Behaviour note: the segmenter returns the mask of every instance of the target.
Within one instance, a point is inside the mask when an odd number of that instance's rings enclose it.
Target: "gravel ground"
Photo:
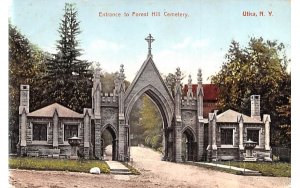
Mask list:
[[[199,167],[162,161],[160,161],[160,154],[151,150],[152,149],[137,147],[131,147],[131,155],[133,159],[133,165],[141,171],[142,175],[137,176],[129,175],[104,175],[106,174],[96,175],[81,173],[48,171],[11,170],[10,171],[10,178],[9,180],[11,187],[25,187],[38,188],[46,187],[55,188],[78,187],[111,187],[115,188],[122,187],[141,187],[145,188],[150,187],[206,187],[220,187],[224,188],[229,187],[231,188],[238,187],[248,188],[253,187],[290,187],[291,178],[281,177],[273,177],[241,176],[215,171]]]

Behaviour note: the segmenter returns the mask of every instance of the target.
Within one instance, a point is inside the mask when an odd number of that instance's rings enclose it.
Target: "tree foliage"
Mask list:
[[[9,134],[11,138],[12,146],[12,152],[14,152],[18,139],[18,134],[19,130],[18,128],[19,122],[18,118],[19,118],[18,112],[19,108],[20,96],[20,84],[28,84],[35,87],[31,88],[30,99],[30,108],[35,109],[40,107],[39,97],[41,96],[42,89],[40,88],[42,84],[41,81],[42,74],[44,71],[43,67],[43,63],[47,55],[41,50],[36,46],[31,43],[16,27],[9,23]]]
[[[154,102],[146,95],[144,95],[142,99],[143,103],[140,115],[141,119],[140,118],[140,123],[141,125],[145,130],[143,135],[145,140],[145,144],[155,149],[161,148],[162,146],[162,118],[158,109]]]
[[[60,37],[56,44],[57,53],[51,58],[49,58],[46,64],[47,73],[44,78],[45,78],[47,87],[44,93],[48,98],[44,102],[45,105],[57,102],[79,112],[82,111],[82,106],[91,106],[91,99],[92,73],[90,69],[91,63],[79,59],[81,51],[77,37],[80,33],[79,22],[77,19],[78,14],[73,4],[65,3],[64,14],[60,24],[58,32]]]
[[[290,85],[290,75],[287,71],[287,66],[289,61],[285,54],[285,47],[283,44],[276,41],[264,41],[263,38],[251,38],[247,47],[242,48],[237,41],[232,41],[226,57],[226,62],[224,62],[220,71],[215,75],[211,79],[214,84],[218,85],[220,92],[218,102],[218,107],[222,110],[233,109],[246,114],[250,114],[250,96],[254,94],[259,94],[261,97],[261,114],[270,114],[272,119],[271,134],[272,135],[271,144],[290,144],[290,137],[286,135],[286,130],[281,129],[282,125],[290,127],[290,98],[291,94]],[[279,134],[286,136],[281,137],[281,140],[276,139],[274,136]]]

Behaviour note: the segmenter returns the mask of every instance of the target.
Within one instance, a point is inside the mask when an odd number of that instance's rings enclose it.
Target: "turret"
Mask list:
[[[92,107],[94,114],[95,119],[101,119],[101,109],[100,111],[101,105],[101,88],[102,90],[101,83],[101,70],[98,64],[97,67],[95,70],[93,80],[92,97]]]

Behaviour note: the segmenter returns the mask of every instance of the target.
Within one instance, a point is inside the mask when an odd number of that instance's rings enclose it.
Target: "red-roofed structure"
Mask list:
[[[217,109],[217,106],[216,106],[218,98],[219,92],[219,91],[218,87],[214,84],[202,84],[203,86],[204,95],[203,98],[203,115],[206,119],[207,118],[209,113],[212,112]],[[183,88],[182,96],[187,96],[188,86],[186,83]],[[197,90],[197,84],[193,84],[192,87],[193,96],[196,96]]]

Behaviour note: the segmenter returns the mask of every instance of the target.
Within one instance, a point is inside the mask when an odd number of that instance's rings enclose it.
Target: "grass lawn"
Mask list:
[[[286,177],[291,177],[291,165],[290,163],[276,162],[245,162],[245,168],[248,169],[252,170],[259,171],[265,176],[269,176]],[[229,165],[237,167],[244,168],[244,162],[217,162],[219,163],[230,166]]]
[[[82,172],[89,173],[89,172],[92,167],[99,167],[101,171],[101,173],[110,173],[110,171],[108,166],[105,161],[93,160],[83,160],[82,162],[78,160],[56,159],[40,158],[18,157],[13,157],[9,159],[9,168],[14,169],[19,169],[40,170],[46,170],[65,171]]]

